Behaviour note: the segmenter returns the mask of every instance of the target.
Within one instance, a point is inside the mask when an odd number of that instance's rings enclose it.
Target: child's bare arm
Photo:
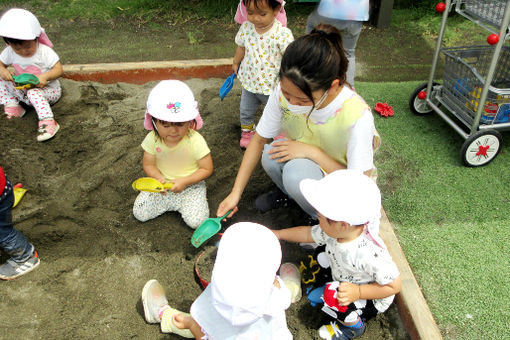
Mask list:
[[[233,65],[232,67],[234,72],[237,74],[237,73],[239,66],[243,59],[245,54],[245,48],[238,45],[233,59]]]
[[[199,182],[211,176],[213,169],[213,163],[212,158],[210,154],[208,154],[198,161],[199,168],[195,172],[188,176],[171,180],[174,184],[171,191],[177,193],[182,191],[188,186]]]
[[[161,173],[157,167],[156,164],[156,157],[147,152],[144,152],[142,163],[142,166],[144,171],[147,176],[152,177],[156,179],[161,183],[165,183],[165,178]]]
[[[204,333],[202,331],[200,326],[193,318],[189,316],[185,316],[181,314],[175,314],[174,317],[173,322],[176,327],[183,329],[189,329],[195,338],[196,340],[200,340],[204,337]]]
[[[13,81],[12,75],[10,71],[7,69],[8,65],[6,65],[1,62],[0,63],[0,78],[6,81]]]
[[[274,232],[278,239],[296,243],[300,242],[304,242],[309,243],[314,241],[311,235],[311,231],[312,227],[306,226],[300,226],[296,227],[278,230],[271,230]]]
[[[346,306],[355,301],[361,299],[371,300],[384,298],[398,293],[401,289],[401,280],[399,275],[394,281],[386,285],[381,285],[377,283],[374,283],[358,285],[347,282],[343,282],[339,284],[337,299],[340,305]]]
[[[37,86],[41,88],[46,87],[49,81],[57,79],[62,76],[63,72],[63,67],[59,60],[53,67],[53,68],[46,72],[39,75],[38,76],[39,80],[39,84]]]

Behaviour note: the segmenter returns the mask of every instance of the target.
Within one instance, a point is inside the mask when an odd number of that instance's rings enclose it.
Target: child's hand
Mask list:
[[[237,73],[239,68],[239,64],[234,63],[232,66],[232,69],[233,71],[236,75],[237,77],[238,73]]]
[[[184,315],[180,313],[178,314],[174,314],[173,317],[173,323],[177,328],[184,329],[190,329],[192,325],[192,321],[190,316]]]
[[[8,69],[4,68],[0,68],[0,78],[6,81],[10,81],[14,82],[11,72]]]
[[[175,193],[179,193],[183,191],[187,186],[186,181],[181,178],[176,178],[171,181],[173,184],[172,188],[169,190]]]
[[[44,75],[42,74],[40,74],[40,75],[36,77],[39,79],[39,82],[37,86],[39,88],[43,88],[47,86],[48,85],[48,81]]]
[[[337,300],[340,305],[345,306],[346,306],[360,299],[360,290],[358,285],[352,283],[346,282],[341,282],[338,288]]]

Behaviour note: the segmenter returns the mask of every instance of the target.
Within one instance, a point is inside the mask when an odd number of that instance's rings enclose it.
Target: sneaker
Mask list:
[[[18,103],[8,103],[4,105],[4,112],[7,116],[8,119],[15,118],[19,118],[23,117],[26,112],[24,108]]]
[[[349,327],[345,326],[340,323],[336,322],[332,322],[328,325],[324,325],[319,328],[318,332],[321,339],[330,340],[347,340],[359,337],[365,332],[366,326],[364,322],[360,328]]]
[[[142,293],[142,301],[144,310],[145,318],[148,323],[157,323],[161,322],[160,313],[161,308],[168,304],[165,294],[164,289],[158,281],[153,279],[147,282],[143,288]]]
[[[187,338],[195,338],[189,329],[182,329],[177,327],[173,322],[175,314],[181,314],[184,316],[190,316],[190,314],[182,312],[171,307],[167,307],[162,314],[161,327],[161,331],[164,333],[173,333],[181,336]]]
[[[246,149],[251,139],[255,133],[255,131],[253,130],[242,130],[240,141],[240,147],[244,149]]]
[[[34,251],[30,257],[25,262],[21,263],[16,262],[9,258],[6,263],[0,266],[0,279],[5,280],[10,280],[14,279],[31,271],[37,267],[40,262],[37,251]]]
[[[59,129],[59,125],[56,121],[52,119],[47,119],[49,120],[43,120],[39,121],[38,125],[39,127],[38,132],[37,141],[45,141],[51,138],[57,133]]]
[[[286,206],[290,203],[290,198],[281,191],[282,190],[276,189],[278,190],[268,192],[260,195],[255,199],[254,205],[255,209],[263,213],[264,213],[270,210],[280,208]]]

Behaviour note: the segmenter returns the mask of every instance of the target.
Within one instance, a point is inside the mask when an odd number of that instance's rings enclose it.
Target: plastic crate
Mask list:
[[[463,12],[474,19],[492,25],[496,27],[500,27],[502,22],[503,18],[504,11],[506,7],[506,0],[461,0],[460,3],[461,13]]]
[[[445,56],[445,62],[443,82],[442,97],[448,107],[452,108],[454,112],[464,117],[474,118],[479,105],[481,92],[486,80],[494,50],[493,46],[470,46],[468,47],[457,47],[441,49]],[[480,123],[486,124],[510,122],[510,47],[503,46],[488,93]]]

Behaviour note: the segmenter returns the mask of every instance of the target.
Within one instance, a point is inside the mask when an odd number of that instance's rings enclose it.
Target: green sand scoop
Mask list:
[[[18,89],[28,89],[38,85],[39,81],[38,77],[32,74],[28,73],[23,73],[13,77],[15,84],[15,88]]]
[[[193,246],[197,248],[199,247],[217,233],[218,233],[221,228],[221,221],[233,211],[229,210],[226,214],[221,217],[213,218],[208,218],[196,229],[191,238],[191,242]]]

